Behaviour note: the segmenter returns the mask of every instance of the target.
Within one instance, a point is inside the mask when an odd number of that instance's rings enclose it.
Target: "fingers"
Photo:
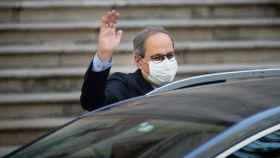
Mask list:
[[[108,23],[112,23],[116,24],[120,14],[118,14],[120,13],[115,10],[112,10],[108,12]]]
[[[122,30],[118,30],[116,34],[116,39],[117,37],[118,42],[120,42],[122,37],[123,31]]]
[[[101,19],[101,29],[106,27],[107,22],[106,21],[106,15],[103,15]]]
[[[104,15],[102,16],[101,23],[101,28],[112,27],[114,27],[113,23],[114,24],[116,24],[118,19],[120,15],[119,12],[118,12],[115,10],[111,10],[109,11]]]

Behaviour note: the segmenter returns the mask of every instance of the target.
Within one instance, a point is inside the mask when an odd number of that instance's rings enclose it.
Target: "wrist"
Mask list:
[[[111,56],[112,53],[103,52],[97,51],[97,54],[98,58],[104,62],[108,61],[112,59],[112,54]]]

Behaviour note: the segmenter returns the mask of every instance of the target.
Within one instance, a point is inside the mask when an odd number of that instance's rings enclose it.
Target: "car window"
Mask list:
[[[227,157],[230,158],[280,158],[280,130],[276,131],[263,137],[247,145],[239,150]]]
[[[132,117],[119,116],[111,117],[86,117],[65,127],[65,128],[54,133],[19,151],[11,156],[13,158],[51,158],[55,157],[57,158],[61,157],[74,158],[123,158],[130,157],[128,158],[138,157],[141,155],[147,155],[154,154],[154,151],[164,151],[171,148],[177,144],[190,137],[199,135],[199,133],[205,134],[206,133],[217,133],[223,129],[223,127],[213,125],[175,120],[165,120],[158,118]]]

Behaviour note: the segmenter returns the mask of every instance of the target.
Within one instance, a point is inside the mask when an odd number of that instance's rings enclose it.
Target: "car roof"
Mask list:
[[[208,84],[227,82],[233,80],[247,79],[251,78],[251,79],[255,78],[268,77],[280,76],[280,69],[257,69],[255,70],[244,70],[240,71],[224,72],[209,74],[201,75],[183,79],[173,82],[155,89],[152,91],[146,94],[146,95],[150,95],[168,91],[185,88],[190,87],[198,86]]]
[[[156,117],[172,119],[177,119],[189,121],[219,124],[224,125],[230,125],[256,113],[270,108],[280,104],[280,77],[268,77],[264,78],[240,80],[217,84],[206,85],[202,86],[176,90],[153,95],[149,96],[145,96],[115,104],[110,107],[112,109],[84,115],[86,116],[105,115],[116,115],[139,116]]]

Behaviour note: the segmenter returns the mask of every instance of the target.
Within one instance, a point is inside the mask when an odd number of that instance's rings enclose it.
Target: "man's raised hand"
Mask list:
[[[97,53],[99,58],[104,61],[111,59],[113,54],[118,48],[119,47],[122,35],[122,30],[117,30],[116,26],[120,13],[115,10],[109,10],[102,18],[101,25],[99,35],[98,44],[98,48]]]

